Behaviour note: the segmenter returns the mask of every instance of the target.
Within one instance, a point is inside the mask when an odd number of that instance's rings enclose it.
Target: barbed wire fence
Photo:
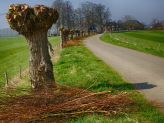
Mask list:
[[[18,65],[15,69],[9,70],[7,69],[3,71],[5,72],[1,71],[0,72],[0,88],[3,87],[8,87],[10,83],[11,84],[13,82],[19,80],[17,79],[22,79],[25,75],[25,74],[29,75],[28,74],[27,70],[24,70],[27,68],[22,65]],[[0,17],[5,16],[8,14],[6,13],[0,13]]]
[[[24,75],[25,67],[22,65],[20,65],[16,67],[11,70],[7,70],[7,68],[3,73],[1,70],[0,75],[0,81],[1,85],[0,86],[2,87],[7,86],[11,83],[10,82],[16,81],[16,79],[22,79]]]
[[[0,88],[7,87],[14,85],[17,86],[16,83],[17,85],[18,81],[23,81],[23,80],[25,76],[29,76],[27,64],[26,65],[24,64],[19,64],[18,66],[14,67],[11,69],[7,69],[7,68],[3,70],[0,70]],[[54,45],[53,49],[55,50],[59,50],[61,49],[61,45],[59,44],[61,44],[60,40],[58,41],[54,44]],[[49,51],[51,55],[53,61],[55,61],[57,56],[55,55],[57,55],[55,51],[55,53],[52,53]],[[2,68],[1,66],[0,69]]]
[[[5,72],[0,71],[0,84],[1,82],[0,87],[8,86],[10,81],[12,80],[14,76],[18,76],[18,75],[14,75],[14,73],[19,73],[19,77],[21,80],[22,78],[22,73],[23,69],[22,65],[19,65],[16,69],[8,70],[6,68]],[[6,13],[0,13],[0,17],[5,16],[8,14]]]

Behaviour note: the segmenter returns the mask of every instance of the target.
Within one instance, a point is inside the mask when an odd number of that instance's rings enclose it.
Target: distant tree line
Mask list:
[[[159,19],[155,19],[151,22],[150,26],[150,29],[164,29],[164,19],[163,21],[157,20]]]
[[[52,26],[52,28],[48,31],[48,35],[51,36],[57,33],[60,26],[61,27],[72,29],[85,30],[85,31],[90,30],[96,30],[100,32],[106,31],[110,31],[115,30],[113,31],[126,30],[134,30],[153,29],[164,29],[164,21],[161,21],[157,19],[155,19],[148,25],[146,25],[142,22],[129,15],[124,16],[123,18],[117,21],[113,21],[111,18],[111,13],[109,8],[104,5],[91,2],[83,2],[78,8],[74,8],[71,2],[67,0],[55,0],[52,5],[52,8],[56,8],[57,10],[60,14],[60,16],[56,24]],[[7,32],[3,30],[2,29],[2,33],[0,30],[0,36],[11,36],[14,34],[8,32],[13,32],[14,31],[9,31]]]
[[[79,7],[75,9],[70,1],[66,0],[55,0],[53,3],[52,7],[57,9],[60,14],[59,20],[58,21],[54,29],[58,29],[60,27],[71,28],[83,30],[93,30],[95,29],[99,31],[100,32],[112,30],[118,30],[116,31],[123,30],[134,30],[153,29],[164,29],[164,21],[160,21],[156,19],[153,20],[151,24],[147,25],[146,25],[142,22],[129,15],[124,16],[123,18],[117,21],[112,21],[111,18],[111,13],[109,9],[104,5],[91,2],[83,2]]]
[[[15,31],[9,28],[3,28],[5,29],[0,29],[0,36],[7,36],[5,37],[10,36],[18,36],[19,34]]]
[[[60,16],[58,21],[56,25],[57,28],[61,27],[70,28],[74,28],[84,30],[89,30],[87,29],[94,30],[95,28],[98,29],[99,31],[103,31],[103,27],[107,25],[107,24],[110,20],[111,15],[110,12],[109,7],[108,9],[105,5],[93,3],[91,2],[86,2],[81,4],[80,7],[75,9],[72,5],[70,1],[59,0],[55,0],[52,6],[53,8],[57,8],[57,9],[60,14]]]
[[[145,28],[145,25],[143,23],[136,19],[128,15],[124,16],[121,20],[116,21],[112,21],[108,22],[107,26],[108,30],[114,31],[113,30],[115,31],[124,30],[141,30]]]
[[[129,15],[127,15],[125,16],[121,19],[117,21],[109,21],[107,24],[107,26],[108,30],[112,31],[115,30],[113,31],[126,30],[139,30],[148,29],[159,30],[164,29],[164,19],[163,21],[157,20],[159,19],[155,19],[148,25],[146,25],[142,22],[141,22],[133,17]]]

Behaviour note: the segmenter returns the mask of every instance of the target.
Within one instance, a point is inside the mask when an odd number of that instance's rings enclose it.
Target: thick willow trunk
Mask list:
[[[33,34],[33,35],[26,37],[29,45],[30,53],[29,69],[30,75],[31,84],[34,89],[39,89],[52,87],[56,87],[55,82],[54,76],[53,73],[53,66],[51,60],[51,58],[49,52],[48,45],[47,32],[41,31],[43,32],[38,32]]]

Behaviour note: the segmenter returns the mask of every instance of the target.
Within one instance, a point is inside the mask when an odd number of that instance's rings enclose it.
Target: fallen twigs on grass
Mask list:
[[[7,103],[4,103],[4,102],[0,100],[0,105],[3,104],[3,108],[5,105],[5,110],[0,110],[0,120],[6,122],[12,122],[16,120],[17,121],[25,122],[38,121],[46,120],[53,117],[55,121],[59,118],[63,120],[64,119],[75,118],[79,116],[91,114],[95,114],[93,113],[111,116],[122,113],[125,113],[129,111],[129,106],[133,104],[134,104],[134,102],[128,99],[128,94],[126,93],[113,94],[108,91],[99,92],[97,93],[81,89],[68,87],[64,86],[60,86],[57,90],[49,90],[45,92],[47,93],[41,92],[36,92],[32,93],[32,95],[16,97],[11,99],[12,98],[9,98],[5,99]]]
[[[68,102],[66,102],[66,104],[78,101],[83,99],[88,98],[92,96],[104,95],[105,94],[109,93],[111,91],[104,91],[102,92],[92,93],[83,97],[80,97],[75,99]]]

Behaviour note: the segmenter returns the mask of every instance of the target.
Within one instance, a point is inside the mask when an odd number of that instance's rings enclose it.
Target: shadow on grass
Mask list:
[[[134,88],[131,84],[127,83],[117,83],[119,84],[113,83],[114,84],[110,83],[108,82],[110,81],[105,81],[103,82],[93,86],[91,89],[96,90],[96,89],[105,88],[110,88],[114,90],[121,91],[135,90],[134,89]]]
[[[91,89],[96,90],[96,89],[105,88],[110,88],[114,90],[121,91],[126,91],[138,89],[141,90],[146,89],[150,89],[158,86],[151,84],[147,83],[149,82],[137,83],[133,84],[127,83],[121,83],[115,84],[117,83],[112,84],[107,81],[105,81],[103,82],[93,86]]]

